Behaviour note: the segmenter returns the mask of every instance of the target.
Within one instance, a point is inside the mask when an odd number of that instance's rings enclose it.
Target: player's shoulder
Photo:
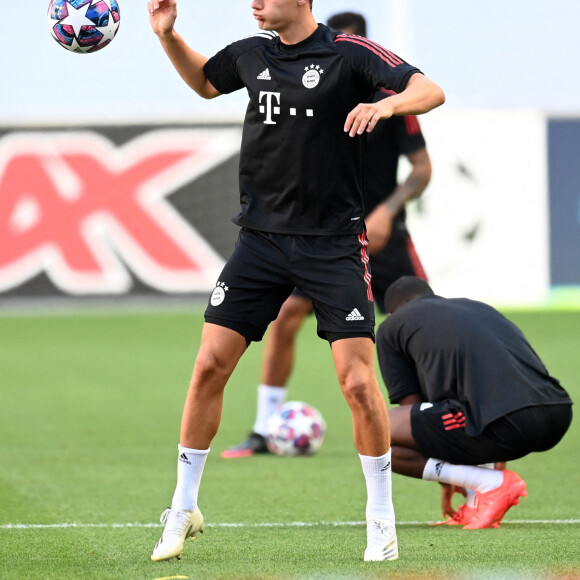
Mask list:
[[[229,47],[233,52],[241,54],[254,48],[275,46],[274,45],[278,42],[279,36],[277,32],[271,31],[260,31],[236,41],[229,45]]]
[[[381,45],[365,37],[341,33],[335,33],[334,41],[337,51],[341,52],[346,58],[358,59],[372,57],[372,58],[379,57],[386,62],[395,67],[404,62],[402,59]]]

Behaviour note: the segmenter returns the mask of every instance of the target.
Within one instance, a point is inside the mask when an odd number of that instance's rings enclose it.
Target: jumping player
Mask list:
[[[365,163],[363,196],[372,276],[371,284],[375,302],[380,311],[384,313],[383,302],[385,293],[392,282],[404,275],[426,276],[406,226],[405,206],[407,202],[420,196],[428,185],[431,175],[431,162],[417,117],[411,116],[395,116],[378,124],[373,132],[368,135]],[[287,383],[293,367],[295,339],[305,318],[313,312],[312,300],[299,290],[295,290],[283,305],[277,318],[269,327],[263,357],[261,383],[258,387],[257,412],[253,430],[243,442],[222,452],[224,458],[250,457],[257,453],[269,453],[266,441],[268,420],[287,397]],[[328,26],[346,34],[366,37],[366,21],[362,15],[350,12],[336,14],[328,19]],[[404,154],[412,167],[405,180],[399,183],[397,179],[399,159]],[[374,99],[380,100],[389,96],[388,90],[380,89]]]
[[[311,0],[253,0],[251,6],[260,30],[256,35],[231,44],[209,59],[191,49],[174,29],[177,13],[177,0],[151,0],[148,4],[151,26],[176,70],[195,92],[207,99],[245,88],[249,95],[240,156],[240,213],[233,221],[242,228],[234,251],[221,273],[205,313],[205,323],[182,418],[177,483],[171,507],[163,513],[164,531],[151,556],[154,561],[181,556],[185,539],[203,530],[203,517],[197,504],[202,473],[211,443],[220,423],[225,384],[251,341],[259,341],[293,288],[298,287],[313,300],[320,336],[330,342],[339,383],[352,413],[355,446],[360,456],[368,490],[366,560],[391,560],[399,557],[392,500],[388,413],[374,373],[374,314],[361,191],[364,136],[384,117],[424,113],[445,102],[444,92],[417,69],[389,51],[365,39],[341,34],[315,22]],[[381,86],[399,94],[374,103],[373,96]]]
[[[380,368],[391,402],[401,406],[388,409],[391,425],[393,472],[442,483],[444,487],[443,506],[454,487],[475,490],[474,503],[462,505],[447,523],[464,525],[464,529],[498,527],[505,513],[526,494],[526,484],[516,472],[486,469],[477,465],[515,460],[533,452],[546,451],[556,445],[566,433],[572,418],[572,401],[556,379],[551,376],[520,330],[492,307],[481,302],[460,298],[447,299],[436,295],[426,281],[408,275],[394,283],[386,293],[385,304],[390,315],[380,326],[377,333],[377,346]]]

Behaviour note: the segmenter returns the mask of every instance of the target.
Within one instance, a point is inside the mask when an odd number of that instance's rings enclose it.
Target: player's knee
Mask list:
[[[207,382],[219,377],[229,377],[235,366],[229,358],[223,353],[219,353],[214,350],[208,349],[204,349],[199,352],[196,359],[194,373],[203,382]]]
[[[372,385],[367,376],[363,373],[349,373],[341,382],[342,391],[349,405],[358,409],[370,411],[374,407],[375,403],[374,391]]]

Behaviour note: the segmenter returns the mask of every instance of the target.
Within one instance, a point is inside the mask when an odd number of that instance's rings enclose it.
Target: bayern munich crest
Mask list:
[[[218,281],[215,288],[212,293],[210,300],[211,306],[218,306],[224,302],[226,294],[229,288],[222,282]]]
[[[318,65],[313,64],[305,68],[305,72],[302,78],[303,85],[309,89],[315,88],[319,83],[324,70]]]

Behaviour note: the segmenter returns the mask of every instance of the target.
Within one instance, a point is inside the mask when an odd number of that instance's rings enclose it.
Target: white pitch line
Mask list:
[[[0,529],[5,530],[61,529],[72,528],[153,528],[161,527],[161,523],[74,523],[38,524],[6,524],[0,525]],[[269,528],[302,527],[339,527],[362,526],[366,523],[362,521],[341,521],[331,522],[321,521],[319,522],[287,522],[237,523],[212,523],[206,524],[207,527],[220,528]],[[533,525],[542,524],[565,525],[573,525],[580,524],[580,519],[564,519],[546,520],[539,519],[535,520],[512,520],[504,521],[503,524]],[[429,521],[399,521],[396,526],[427,525],[433,523]]]

